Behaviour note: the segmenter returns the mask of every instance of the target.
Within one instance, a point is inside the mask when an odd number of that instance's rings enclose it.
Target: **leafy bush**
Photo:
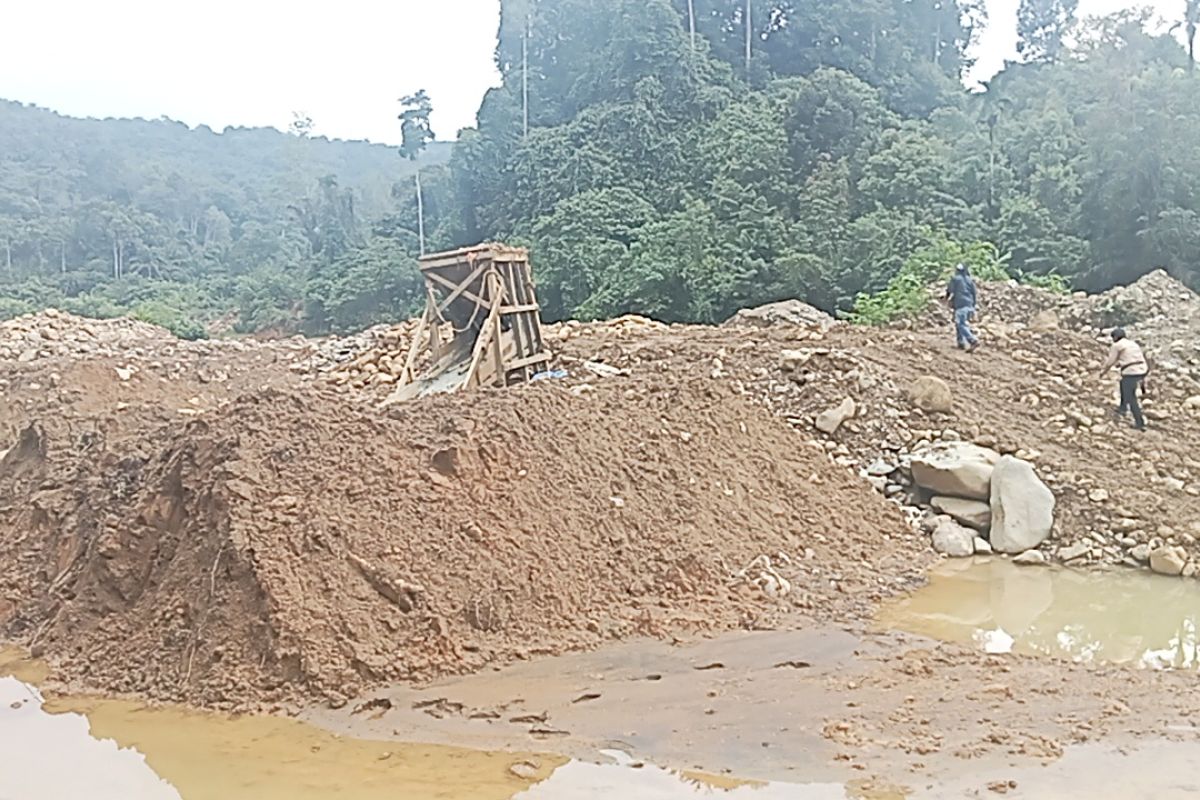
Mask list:
[[[960,243],[938,234],[930,244],[913,252],[883,290],[874,294],[859,294],[848,317],[855,324],[880,325],[917,316],[927,309],[931,302],[930,285],[948,279],[958,262],[966,264],[976,280],[997,281],[1010,279],[1004,260],[991,242]]]
[[[419,309],[424,299],[424,283],[416,263],[402,242],[378,236],[371,238],[365,246],[353,249],[329,263],[318,265],[311,274],[304,289],[306,319],[313,330],[358,330],[373,325],[407,318]]]
[[[1045,290],[1057,294],[1070,294],[1071,288],[1068,279],[1056,273],[1042,274],[1034,274],[1022,272],[1017,275],[1017,280],[1022,284]]]
[[[138,304],[133,310],[132,316],[136,319],[163,327],[181,339],[196,340],[207,338],[207,332],[204,326],[186,311],[180,308],[176,308],[159,301],[149,301]]]
[[[84,316],[102,319],[127,316],[164,327],[180,338],[192,340],[206,338],[207,334],[202,321],[212,314],[219,306],[215,296],[218,287],[186,285],[171,282],[136,278],[107,284],[64,302],[66,310]]]
[[[238,314],[237,330],[244,333],[283,327],[289,328],[299,321],[303,306],[303,281],[292,272],[283,269],[263,268],[254,271],[238,280],[236,295]]]

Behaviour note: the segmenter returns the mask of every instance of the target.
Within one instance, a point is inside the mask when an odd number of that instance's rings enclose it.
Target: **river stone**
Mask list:
[[[975,532],[953,521],[943,521],[932,534],[932,544],[936,552],[953,557],[968,557],[974,554],[975,550],[974,540]]]
[[[931,499],[931,506],[938,511],[951,517],[960,523],[977,530],[986,530],[990,527],[992,514],[990,505],[982,501],[951,497],[938,496]]]
[[[944,380],[933,376],[924,376],[914,381],[909,390],[909,400],[918,408],[928,413],[951,413],[953,409],[953,396],[949,386]]]
[[[938,495],[983,500],[989,500],[993,468],[1001,458],[995,451],[965,442],[942,442],[925,448],[912,455],[911,466],[913,477],[918,485]]]
[[[992,526],[989,539],[995,551],[1012,554],[1021,553],[1037,547],[1049,537],[1054,521],[1055,498],[1052,492],[1038,477],[1032,464],[1006,455],[995,466],[991,483]]]
[[[839,406],[822,412],[816,419],[816,428],[825,434],[832,434],[837,431],[845,421],[853,417],[857,410],[855,402],[847,397]]]
[[[989,542],[985,539],[979,536],[975,536],[973,541],[975,553],[981,555],[992,554],[994,551]]]
[[[1187,553],[1183,548],[1170,546],[1163,546],[1152,551],[1149,557],[1150,567],[1156,573],[1173,576],[1178,576],[1182,574],[1187,564]]]
[[[1046,558],[1040,551],[1031,549],[1017,555],[1012,559],[1012,563],[1023,566],[1042,565],[1046,563]]]
[[[1091,546],[1088,542],[1084,541],[1060,550],[1058,555],[1061,560],[1066,563],[1088,556],[1091,551]]]

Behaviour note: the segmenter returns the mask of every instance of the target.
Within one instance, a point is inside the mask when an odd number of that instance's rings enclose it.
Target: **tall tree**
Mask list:
[[[1188,68],[1190,73],[1194,72],[1196,63],[1196,44],[1197,34],[1200,29],[1200,0],[1186,0],[1184,19],[1182,23],[1185,31],[1189,60]]]
[[[1028,62],[1057,61],[1063,49],[1065,36],[1073,23],[1078,6],[1078,0],[1021,0],[1018,10],[1018,52]]]
[[[401,122],[402,138],[400,149],[401,156],[415,163],[421,154],[434,139],[430,121],[432,105],[426,91],[422,89],[416,93],[405,97],[400,100],[402,110],[398,118]],[[418,231],[420,254],[425,255],[424,201],[421,183],[421,172],[419,164],[416,169],[415,178],[418,213]]]
[[[292,111],[292,120],[288,127],[288,132],[300,138],[307,138],[311,137],[314,127],[314,122],[311,116],[301,111]]]

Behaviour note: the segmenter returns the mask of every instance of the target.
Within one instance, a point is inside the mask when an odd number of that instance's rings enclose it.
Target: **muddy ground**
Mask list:
[[[887,499],[859,475],[865,466],[924,439],[966,438],[1031,458],[1060,501],[1054,534],[1044,549],[1052,561],[1073,545],[1077,566],[1130,563],[1137,544],[1171,543],[1198,557],[1200,403],[1186,358],[1157,375],[1149,404],[1154,430],[1140,436],[1105,419],[1113,386],[1095,375],[1104,347],[1067,298],[1006,296],[1002,286],[983,325],[987,345],[973,356],[956,351],[938,315],[908,330],[867,330],[815,322],[724,328],[663,326],[631,320],[551,329],[565,380],[377,409],[388,382],[347,371],[346,363],[385,364],[370,348],[396,348],[400,337],[357,340],[353,346],[311,342],[183,343],[145,327],[108,333],[103,325],[55,315],[1,330],[19,352],[0,372],[0,635],[50,662],[49,687],[230,709],[312,713],[330,727],[404,738],[584,754],[614,743],[668,766],[722,770],[753,763],[758,777],[787,779],[788,768],[908,786],[949,785],[969,773],[974,792],[1010,792],[1005,773],[1053,763],[1081,745],[1189,739],[1199,698],[1191,675],[1002,655],[871,631],[879,606],[917,586],[935,556],[897,497]],[[955,396],[953,413],[931,416],[911,407],[904,395],[915,378],[944,377]],[[830,437],[813,429],[817,413],[852,398],[858,413]],[[782,353],[811,350],[801,370]]]

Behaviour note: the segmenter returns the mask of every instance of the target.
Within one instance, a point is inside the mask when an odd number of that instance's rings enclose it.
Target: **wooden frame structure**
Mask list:
[[[483,385],[503,386],[528,380],[545,369],[551,357],[545,345],[527,249],[488,243],[473,247],[421,257],[419,264],[426,284],[427,306],[413,337],[394,397],[400,399],[441,392],[452,392]],[[420,356],[427,352],[431,357],[431,365],[420,377],[414,372]]]

